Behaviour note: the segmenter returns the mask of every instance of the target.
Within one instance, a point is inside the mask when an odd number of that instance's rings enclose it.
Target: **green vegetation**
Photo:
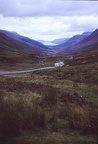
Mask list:
[[[59,58],[61,57],[44,58],[37,62],[36,64],[24,63],[21,68],[29,69],[39,67],[49,66],[54,64],[58,59],[64,60],[65,66],[61,68],[40,71],[32,73],[12,75],[8,75],[0,76],[0,140],[2,144],[39,144],[37,143],[44,144],[79,144],[77,143],[84,144],[97,144],[97,119],[98,121],[97,113],[98,107],[97,103],[98,93],[98,62],[97,55],[94,62],[93,60],[93,56],[76,56],[73,60],[69,60],[65,57]],[[19,69],[20,69],[19,65],[14,65],[14,69]],[[10,66],[6,69],[13,69]],[[45,60],[44,64],[40,62]]]

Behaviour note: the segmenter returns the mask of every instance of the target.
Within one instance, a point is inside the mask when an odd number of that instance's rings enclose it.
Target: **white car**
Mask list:
[[[57,62],[59,63],[55,63],[55,67],[60,67],[64,66],[64,62],[62,61]]]

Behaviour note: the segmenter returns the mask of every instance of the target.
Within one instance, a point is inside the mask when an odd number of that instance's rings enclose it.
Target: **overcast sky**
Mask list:
[[[71,37],[76,34],[80,34],[85,31],[93,31],[98,28],[98,1],[76,1],[56,0],[0,0],[0,29],[12,31],[15,31],[20,34],[31,38],[37,40],[43,40],[50,41],[59,38],[64,38]]]

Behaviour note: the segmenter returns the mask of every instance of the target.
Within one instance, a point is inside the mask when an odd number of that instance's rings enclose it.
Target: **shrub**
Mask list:
[[[36,99],[33,103],[31,98],[29,101],[26,99],[25,100],[22,98],[18,98],[17,106],[19,113],[20,125],[21,129],[26,130],[26,129],[31,130],[33,130],[37,128],[44,128],[45,126],[45,115],[43,110],[39,107],[37,101],[36,103]]]
[[[7,138],[8,137],[14,136],[18,136],[20,132],[19,122],[18,120],[18,116],[17,109],[15,109],[13,105],[11,103],[7,103],[4,99],[2,95],[0,97],[0,140],[3,139]]]
[[[90,104],[88,107],[88,104],[83,107],[72,105],[72,106],[67,108],[69,109],[68,112],[68,117],[69,125],[72,130],[78,130],[81,132],[79,133],[86,134],[96,134],[97,132],[97,118],[98,120],[97,115],[97,109],[94,105]]]
[[[88,108],[88,113],[87,117],[84,118],[83,126],[81,128],[81,133],[84,134],[96,134],[97,133],[98,123],[97,125],[98,119],[97,112],[97,108],[91,103]]]
[[[43,111],[40,112],[40,110],[39,112],[37,107],[33,109],[32,113],[32,117],[33,127],[36,128],[45,128],[46,122],[45,115]]]
[[[55,88],[51,87],[46,87],[48,88],[43,89],[45,88],[42,89],[42,94],[43,98],[41,102],[42,105],[48,105],[46,104],[51,105],[55,105],[57,102],[57,90]]]

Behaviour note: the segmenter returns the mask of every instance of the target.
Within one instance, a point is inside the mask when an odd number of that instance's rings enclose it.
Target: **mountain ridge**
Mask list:
[[[86,51],[91,52],[92,51],[93,53],[93,51],[97,52],[98,50],[98,29],[97,29],[91,33],[88,37],[86,37],[79,42],[72,46],[62,49],[62,52],[60,53],[72,54],[81,53],[88,52]]]
[[[28,63],[28,60],[31,64],[33,62],[37,62],[40,56],[43,55],[47,55],[47,49],[33,46],[26,43],[22,41],[16,40],[7,36],[3,33],[0,33],[0,65],[1,67],[5,65],[5,66],[18,63],[26,63],[24,62]]]
[[[21,35],[16,32],[12,32],[4,30],[0,30],[0,33],[3,33],[7,36],[15,40],[17,40],[21,42],[23,42],[31,46],[39,48],[48,49],[48,47],[37,41],[29,38]]]

